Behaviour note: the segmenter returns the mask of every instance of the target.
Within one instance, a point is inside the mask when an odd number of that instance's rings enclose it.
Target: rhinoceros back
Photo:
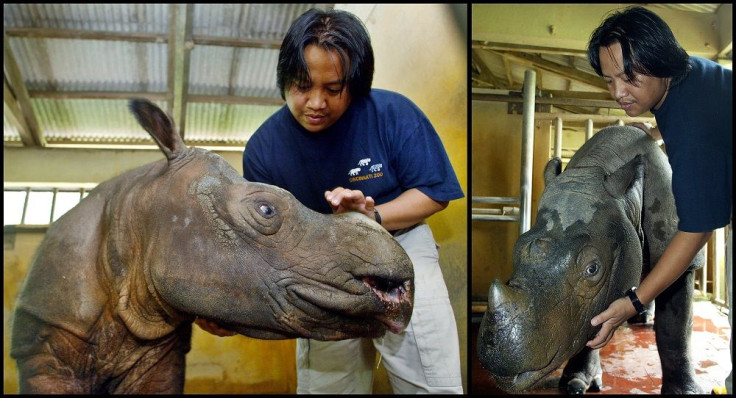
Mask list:
[[[33,259],[17,300],[16,311],[24,311],[47,323],[64,329],[83,339],[88,339],[90,329],[94,326],[109,300],[109,285],[105,282],[106,274],[103,263],[105,254],[101,250],[109,232],[111,220],[106,215],[109,210],[110,203],[116,196],[129,191],[130,187],[151,169],[151,165],[147,165],[102,183],[96,188],[76,206],[50,225]],[[24,328],[14,322],[13,328]]]
[[[576,153],[567,165],[566,170],[587,167],[601,167],[605,174],[610,174],[641,154],[645,167],[645,172],[642,213],[642,225],[648,257],[644,265],[645,271],[655,265],[677,231],[678,218],[672,188],[672,171],[665,154],[649,136],[639,128],[628,126],[613,126],[602,129],[583,145]],[[702,249],[692,262],[690,269],[701,268],[704,262]]]
[[[656,187],[662,190],[671,186],[671,169],[664,153],[648,135],[640,129],[628,126],[612,126],[601,130],[583,145],[576,153],[567,165],[568,168],[597,166],[603,168],[607,175],[618,169],[638,155],[643,155],[648,167],[653,166],[657,172],[657,180],[663,179],[666,186]]]

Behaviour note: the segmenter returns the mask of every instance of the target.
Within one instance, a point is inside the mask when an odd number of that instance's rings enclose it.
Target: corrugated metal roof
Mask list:
[[[168,33],[169,9],[169,4],[31,4],[7,4],[3,4],[4,12],[4,27],[24,27],[115,32],[125,32]]]
[[[276,68],[279,51],[271,49],[241,48],[214,46],[196,46],[191,52],[191,69],[189,83],[189,94],[220,95],[231,95],[280,99],[280,94],[276,85]]]
[[[127,110],[126,95],[149,94],[166,110],[173,91],[169,84],[170,51],[169,44],[169,26],[173,9],[182,5],[160,4],[4,4],[4,23],[8,45],[30,97],[29,102],[40,131],[48,144],[91,142],[130,143],[153,142],[132,118]],[[190,6],[191,17],[190,34],[193,44],[189,53],[189,73],[185,78],[188,95],[209,97],[183,98],[186,105],[185,140],[202,144],[242,145],[260,124],[284,103],[276,86],[276,68],[279,44],[293,20],[311,7],[332,8],[334,4],[195,4]],[[4,142],[16,145],[21,142],[19,128],[4,117]]]
[[[33,99],[32,103],[34,111],[38,118],[39,126],[45,133],[47,140],[62,143],[92,142],[97,143],[107,141],[115,143],[139,143],[152,141],[150,135],[142,129],[127,108],[127,102],[123,100],[89,100],[83,99],[67,100]],[[165,103],[160,101],[153,101],[158,105],[165,108]]]
[[[22,72],[27,89],[33,91],[64,91],[165,92],[167,83],[167,45],[158,43],[140,43],[119,41],[58,39],[48,39],[19,37],[10,39],[9,43],[17,63]]]
[[[234,38],[262,39],[271,40],[282,40],[291,23],[304,12],[313,7],[320,8],[332,8],[332,4],[196,4],[194,8],[194,21],[193,31],[194,35]]]
[[[227,145],[243,145],[266,119],[279,109],[280,106],[223,104],[211,103],[190,103],[187,107],[187,129],[186,138],[191,141]]]

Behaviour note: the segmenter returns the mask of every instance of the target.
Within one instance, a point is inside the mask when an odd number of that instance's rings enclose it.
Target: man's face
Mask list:
[[[311,81],[302,82],[296,81],[286,90],[285,97],[288,108],[298,123],[310,132],[320,132],[334,124],[344,113],[350,104],[351,99],[347,84],[343,85],[341,81],[343,74],[343,67],[339,54],[334,50],[327,50],[315,45],[308,45],[303,52],[309,71]]]
[[[620,43],[616,42],[608,47],[600,47],[599,56],[602,74],[611,95],[619,104],[628,116],[636,117],[652,109],[658,109],[662,104],[666,96],[669,78],[662,78],[635,73],[635,81],[629,81],[624,73],[623,64],[623,57]]]

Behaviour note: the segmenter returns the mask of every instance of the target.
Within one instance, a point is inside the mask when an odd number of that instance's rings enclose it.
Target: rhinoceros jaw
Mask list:
[[[515,375],[507,376],[500,376],[496,375],[494,378],[499,387],[500,387],[507,392],[514,393],[519,393],[529,389],[545,377],[555,370],[559,366],[555,362],[560,350],[558,349],[547,364],[540,368],[522,372]]]

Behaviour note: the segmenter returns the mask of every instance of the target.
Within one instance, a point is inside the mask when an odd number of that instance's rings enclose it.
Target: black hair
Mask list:
[[[304,51],[307,46],[313,44],[328,50],[334,50],[339,54],[343,66],[342,87],[347,84],[350,95],[354,98],[367,96],[371,90],[374,68],[374,58],[370,38],[364,25],[356,16],[348,12],[340,10],[326,10],[310,9],[294,21],[285,36],[279,54],[277,69],[277,85],[284,100],[286,91],[295,83],[309,80],[309,71],[304,56]]]
[[[607,47],[617,42],[621,45],[624,72],[629,81],[635,82],[634,73],[663,78],[672,78],[670,84],[674,86],[683,80],[691,69],[688,55],[675,38],[673,33],[669,27],[661,18],[651,11],[639,6],[633,6],[622,11],[618,11],[611,15],[592,33],[588,46],[587,53],[589,62],[598,75],[602,76],[599,53],[601,47]]]

